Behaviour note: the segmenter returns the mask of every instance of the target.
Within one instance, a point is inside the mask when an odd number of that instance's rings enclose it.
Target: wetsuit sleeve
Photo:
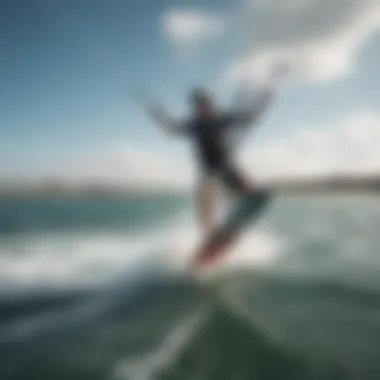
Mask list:
[[[175,119],[169,116],[162,108],[157,106],[154,106],[149,109],[149,113],[151,117],[157,124],[161,126],[161,128],[173,135],[177,135],[179,136],[188,134],[189,126],[188,122]]]

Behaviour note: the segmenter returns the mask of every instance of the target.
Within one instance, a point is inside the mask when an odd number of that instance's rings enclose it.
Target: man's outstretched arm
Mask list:
[[[157,124],[164,130],[170,134],[180,134],[183,128],[181,122],[171,117],[164,109],[164,108],[159,105],[154,104],[147,107],[148,113],[152,120]]]
[[[255,122],[256,123],[263,114],[266,111],[273,100],[276,90],[278,86],[282,81],[288,77],[290,72],[290,68],[285,64],[280,63],[271,68],[271,78],[268,82],[266,86],[260,90],[253,104],[245,110],[238,112],[237,119],[238,124],[245,126]]]
[[[274,91],[273,87],[267,87],[260,92],[251,106],[237,112],[234,118],[238,126],[246,126],[258,121],[259,119],[264,113],[272,102],[274,95],[275,91]]]
[[[152,101],[149,97],[145,91],[139,87],[131,92],[132,98],[141,106],[143,106],[149,117],[165,131],[171,134],[177,134],[181,131],[182,127],[182,123],[176,120],[169,115],[162,106]]]

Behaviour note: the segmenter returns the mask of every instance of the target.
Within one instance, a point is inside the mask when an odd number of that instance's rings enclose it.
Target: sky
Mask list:
[[[117,0],[2,0],[0,8],[0,180],[18,179],[31,180],[54,178],[65,181],[83,181],[94,180],[109,183],[143,184],[147,186],[190,186],[196,175],[189,141],[170,138],[151,122],[133,95],[141,87],[151,98],[160,102],[177,118],[188,114],[187,95],[192,86],[205,85],[218,99],[220,107],[227,106],[240,85],[249,83],[256,91],[270,82],[272,69],[280,63],[288,68],[291,76],[278,86],[274,102],[258,126],[252,126],[243,142],[238,159],[249,177],[265,179],[304,175],[310,176],[337,173],[380,174],[380,77],[378,73],[380,58],[380,0],[148,0],[136,2]]]

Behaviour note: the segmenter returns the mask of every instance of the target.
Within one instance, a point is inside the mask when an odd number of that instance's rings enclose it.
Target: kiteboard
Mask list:
[[[196,269],[204,269],[213,266],[227,254],[228,249],[237,239],[245,227],[252,221],[257,219],[265,209],[272,197],[269,191],[265,190],[256,190],[244,198],[238,205],[229,215],[224,223],[215,230],[198,249],[195,255],[195,259],[193,263]]]

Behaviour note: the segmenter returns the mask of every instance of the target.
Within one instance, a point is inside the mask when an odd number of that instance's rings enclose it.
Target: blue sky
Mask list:
[[[264,166],[275,175],[281,173],[285,155],[288,168],[296,166],[297,160],[310,161],[311,166],[302,167],[304,172],[347,169],[354,157],[343,153],[331,155],[330,161],[315,169],[328,148],[338,150],[345,144],[354,145],[350,152],[358,152],[362,165],[376,171],[379,162],[371,143],[380,136],[377,131],[380,125],[378,64],[380,56],[379,16],[380,9],[378,2],[370,0],[323,0],[316,4],[316,0],[207,1],[123,1],[26,0],[2,2],[0,16],[0,50],[2,54],[0,65],[0,174],[3,178],[20,177],[36,178],[43,175],[84,177],[115,178],[132,181],[151,180],[152,163],[160,162],[161,176],[168,180],[192,169],[187,149],[178,142],[167,139],[147,118],[129,94],[134,85],[142,85],[176,115],[186,112],[186,93],[193,84],[207,84],[224,102],[238,78],[265,81],[268,69],[277,62],[286,63],[292,70],[292,79],[279,88],[278,97],[257,134],[251,134],[242,159],[248,167],[252,164],[265,175]],[[368,147],[361,139],[357,149],[351,137],[358,134],[363,123],[367,124]],[[315,157],[301,156],[305,152],[316,151]],[[302,137],[306,131],[312,132],[313,139]],[[325,11],[330,17],[317,18]],[[343,134],[346,125],[351,134]],[[306,146],[298,146],[301,139]],[[156,169],[153,177],[160,177]]]

